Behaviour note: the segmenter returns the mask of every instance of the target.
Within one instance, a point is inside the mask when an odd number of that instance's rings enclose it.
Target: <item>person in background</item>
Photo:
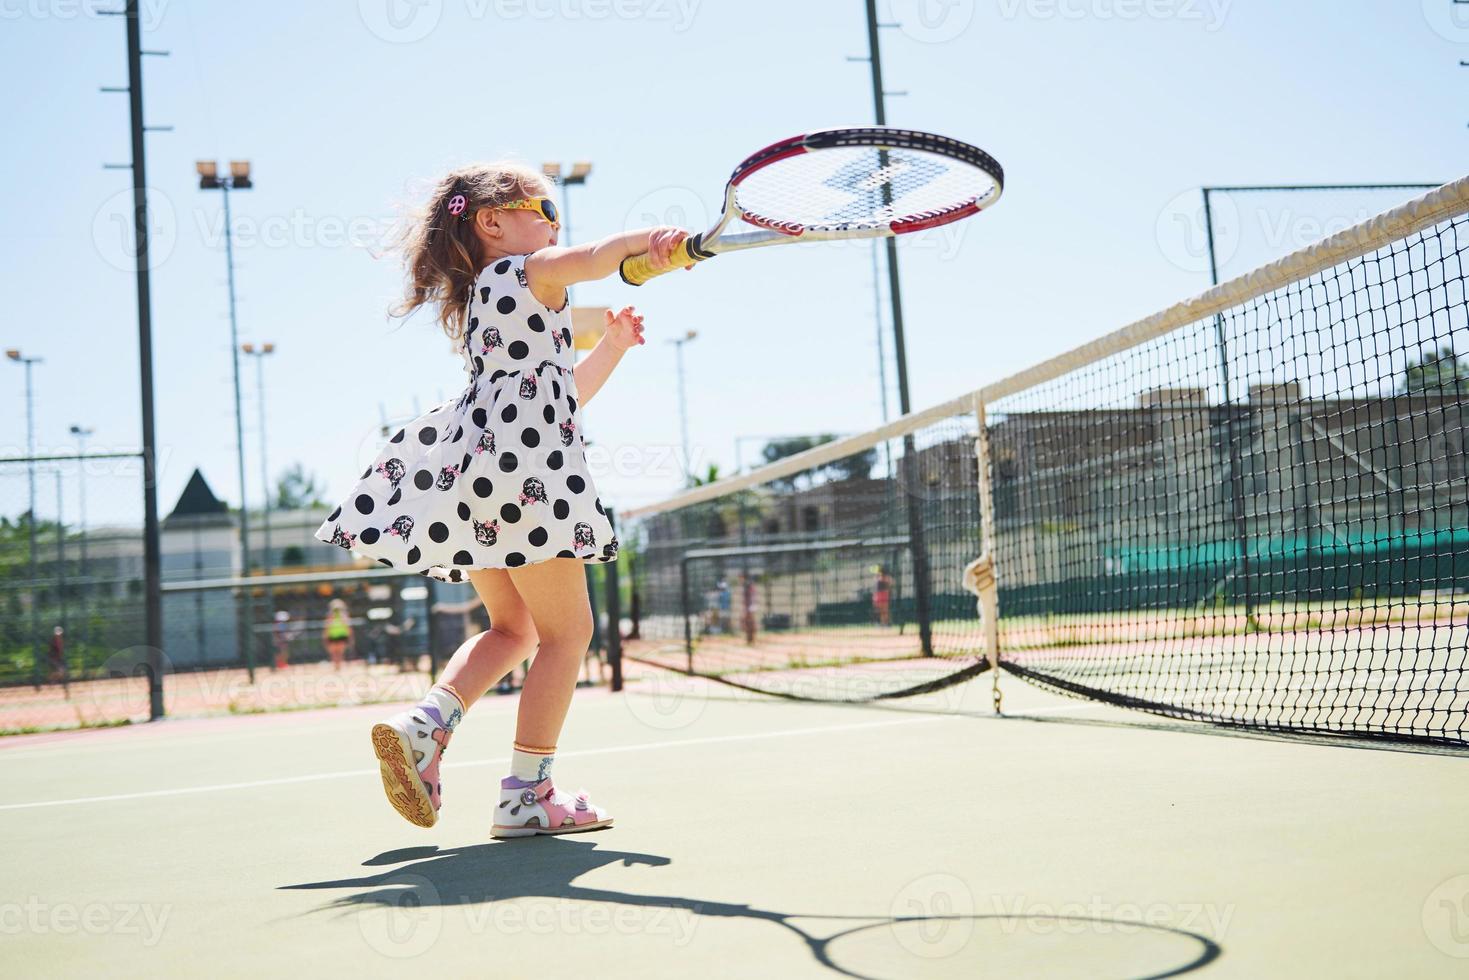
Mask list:
[[[717,586],[718,600],[718,628],[721,633],[729,632],[732,624],[731,617],[732,595],[727,579],[720,578]]]
[[[340,670],[344,662],[347,649],[353,639],[353,630],[350,622],[346,602],[340,598],[333,598],[328,606],[327,621],[323,629],[323,636],[327,652],[335,669]]]
[[[756,635],[756,616],[757,604],[754,577],[747,573],[741,573],[741,578],[743,605],[742,614],[742,624],[747,643],[753,643]]]
[[[885,565],[878,567],[877,577],[872,594],[872,604],[880,625],[885,626],[891,625],[890,614],[891,590],[893,585],[893,580]]]
[[[64,628],[58,624],[54,629],[49,642],[48,663],[48,681],[53,682],[59,682],[66,686],[69,680],[68,671],[64,651]]]
[[[274,615],[274,623],[272,631],[274,644],[274,668],[278,670],[285,669],[289,663],[289,647],[293,634],[290,622],[290,613],[286,610],[278,610]]]

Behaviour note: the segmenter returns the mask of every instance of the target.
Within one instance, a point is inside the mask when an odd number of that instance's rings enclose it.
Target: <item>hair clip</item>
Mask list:
[[[456,216],[460,215],[465,211],[467,204],[465,196],[461,194],[456,194],[448,202],[448,210],[451,214]]]

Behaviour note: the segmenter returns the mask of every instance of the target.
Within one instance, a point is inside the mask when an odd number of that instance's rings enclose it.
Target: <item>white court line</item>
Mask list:
[[[914,718],[749,734],[715,736],[566,752],[559,755],[569,758],[642,751],[657,749],[788,737],[792,736],[879,728],[953,719],[963,717],[956,715],[925,716]],[[69,799],[7,804],[0,804],[0,811],[80,804],[110,802],[292,784],[338,778],[380,775],[378,769],[361,769],[263,780]],[[509,757],[443,764],[444,769],[507,764]]]

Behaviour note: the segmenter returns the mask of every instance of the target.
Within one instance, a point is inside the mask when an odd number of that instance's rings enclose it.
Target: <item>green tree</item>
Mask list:
[[[826,479],[841,480],[868,478],[878,458],[877,449],[871,448],[850,456],[836,459],[805,473],[798,474],[772,481],[772,485],[784,489],[794,489],[800,484],[808,486]],[[772,441],[766,444],[762,451],[766,464],[772,463],[789,456],[833,441],[838,437],[832,433],[810,436],[802,436]]]
[[[1402,390],[1407,394],[1421,393],[1432,394],[1469,393],[1469,357],[1458,357],[1450,346],[1445,345],[1434,351],[1425,351],[1417,361],[1410,361],[1405,369]]]
[[[299,462],[281,474],[277,482],[276,499],[272,506],[278,510],[292,510],[313,507],[324,506],[326,502],[323,498],[323,488],[317,484],[315,476],[306,473]]]

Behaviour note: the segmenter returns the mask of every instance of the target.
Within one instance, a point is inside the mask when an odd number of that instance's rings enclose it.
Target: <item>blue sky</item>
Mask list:
[[[301,462],[340,498],[380,446],[380,420],[402,421],[455,394],[464,380],[459,360],[428,316],[390,322],[383,311],[402,286],[399,266],[365,249],[403,201],[445,168],[478,159],[593,161],[588,185],[571,189],[571,233],[577,241],[657,220],[700,228],[715,214],[728,170],[749,151],[798,131],[873,121],[867,65],[844,60],[866,52],[863,3],[701,0],[374,0],[236,5],[160,0],[144,4],[145,46],[172,52],[144,62],[148,121],[176,129],[148,136],[148,174],[156,209],[153,290],[161,506],[166,514],[195,466],[230,503],[239,503],[219,195],[195,190],[194,159],[249,157],[258,188],[234,195],[240,339],[278,345],[265,367],[271,471]],[[1313,0],[884,0],[884,58],[891,123],[941,132],[982,145],[1006,166],[1007,190],[993,210],[900,248],[914,408],[952,397],[1147,314],[1207,286],[1197,226],[1198,187],[1207,184],[1445,180],[1460,175],[1468,158],[1469,13],[1457,24],[1450,0],[1344,4]],[[3,344],[46,359],[34,368],[38,449],[70,450],[69,424],[93,426],[98,451],[140,445],[135,294],[123,233],[129,176],[101,165],[128,160],[127,98],[96,89],[126,82],[124,25],[89,2],[0,0],[0,68],[9,100],[0,260],[8,299]],[[693,458],[732,468],[737,436],[863,430],[881,423],[872,263],[865,247],[775,249],[725,258],[634,291],[614,279],[577,288],[577,304],[638,304],[649,333],[585,413],[603,499],[624,508],[665,496],[680,484],[674,351],[663,339],[695,328],[686,356]],[[1407,197],[1405,193],[1239,201],[1223,273],[1233,275]],[[25,450],[22,371],[5,364],[0,439],[8,456]],[[141,507],[127,482],[88,499],[91,518],[137,519]],[[252,363],[244,394],[251,505],[259,505],[257,404]],[[11,515],[24,509],[24,481],[7,480],[0,504]]]

